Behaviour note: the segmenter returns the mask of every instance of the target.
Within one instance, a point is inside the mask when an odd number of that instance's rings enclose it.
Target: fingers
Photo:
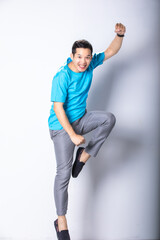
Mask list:
[[[119,23],[118,22],[115,26],[115,32],[117,33],[121,33],[119,34],[123,33],[123,35],[126,31],[126,28],[123,24]]]
[[[70,136],[72,142],[77,146],[81,145],[81,144],[85,143],[85,138],[83,136],[75,134],[75,135]]]
[[[85,143],[85,138],[83,138],[80,143],[79,145]]]
[[[82,135],[81,137],[82,137],[78,144],[76,145],[78,146],[84,143],[85,143],[85,139]]]

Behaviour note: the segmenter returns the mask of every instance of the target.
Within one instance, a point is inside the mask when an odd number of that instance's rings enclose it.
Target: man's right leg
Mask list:
[[[54,184],[54,196],[55,202],[58,218],[58,225],[59,231],[66,230],[67,228],[67,223],[66,218],[65,216],[67,212],[68,202],[68,186],[71,175],[72,168],[73,156],[75,146],[67,133],[64,129],[60,130],[50,130],[50,134],[52,139],[54,143],[55,155],[56,155],[57,171]]]

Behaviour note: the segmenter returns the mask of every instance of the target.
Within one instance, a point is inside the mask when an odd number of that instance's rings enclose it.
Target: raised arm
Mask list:
[[[123,37],[122,37],[126,31],[126,27],[122,24],[121,23],[117,23],[115,26],[115,33],[119,34],[117,35],[116,35],[114,39],[109,46],[105,51],[105,56],[104,61],[108,59],[117,53],[120,49],[123,41]],[[121,36],[118,36],[119,35]]]

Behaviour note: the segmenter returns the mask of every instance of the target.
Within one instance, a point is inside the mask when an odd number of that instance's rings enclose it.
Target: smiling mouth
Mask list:
[[[86,65],[83,66],[81,65],[78,66],[83,69],[86,68]]]

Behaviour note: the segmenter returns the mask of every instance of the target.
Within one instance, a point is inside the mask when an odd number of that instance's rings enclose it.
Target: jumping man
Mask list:
[[[97,54],[92,55],[93,49],[91,44],[85,40],[79,40],[75,42],[72,47],[72,52],[66,62],[58,71],[54,77],[52,82],[51,99],[52,104],[48,121],[51,139],[53,140],[56,158],[57,168],[54,185],[54,195],[56,208],[58,217],[54,223],[58,240],[70,240],[69,231],[67,225],[67,221],[65,216],[67,212],[68,200],[68,186],[71,175],[76,178],[90,157],[96,157],[102,145],[109,135],[116,122],[115,116],[111,113],[104,111],[91,111],[87,112],[86,103],[93,76],[93,70],[118,52],[121,47],[126,29],[124,25],[118,22],[115,26],[115,31],[116,35],[114,39],[106,50]],[[93,135],[86,147],[79,147],[76,153],[76,157],[73,164],[73,155],[75,147],[85,143],[84,135],[92,131],[95,130]]]

